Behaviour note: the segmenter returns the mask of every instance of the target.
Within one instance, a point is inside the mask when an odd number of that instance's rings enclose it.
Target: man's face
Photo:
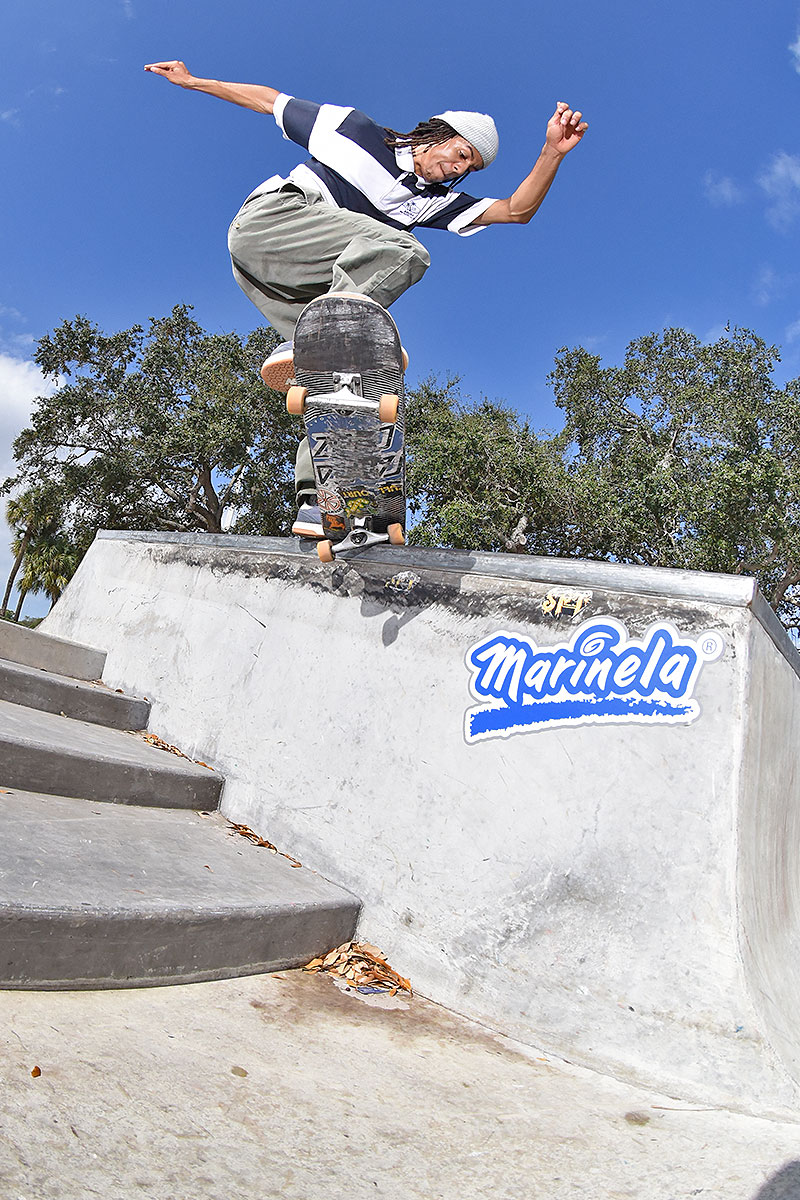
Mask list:
[[[465,175],[468,171],[481,169],[483,165],[482,157],[463,136],[458,135],[438,144],[414,148],[414,169],[416,174],[429,183],[448,183]]]

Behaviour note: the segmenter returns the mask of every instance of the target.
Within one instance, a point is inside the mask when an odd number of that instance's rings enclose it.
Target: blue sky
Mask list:
[[[713,339],[728,322],[749,327],[784,351],[778,379],[800,376],[800,146],[797,135],[800,94],[800,5],[766,0],[576,1],[568,6],[513,0],[503,5],[408,0],[404,5],[320,2],[165,0],[5,0],[0,17],[6,65],[0,87],[0,263],[0,473],[10,469],[10,439],[26,422],[31,400],[43,387],[29,361],[35,339],[78,311],[111,331],[165,312],[178,302],[190,302],[206,329],[249,331],[261,319],[232,281],[226,250],[226,228],[244,196],[267,175],[288,171],[304,154],[281,137],[272,120],[206,96],[182,91],[143,71],[144,62],[181,57],[196,75],[268,84],[302,97],[356,106],[400,130],[448,107],[490,111],[499,126],[501,154],[489,170],[469,178],[476,195],[507,196],[530,169],[541,147],[546,122],[559,98],[581,108],[591,126],[582,144],[568,156],[542,209],[527,227],[495,227],[467,240],[436,230],[421,233],[434,261],[426,276],[392,310],[411,355],[410,382],[430,373],[459,373],[465,393],[505,399],[545,430],[561,425],[545,382],[559,346],[582,344],[612,364],[633,337],[674,324]],[[0,534],[0,579],[6,578],[9,556]]]

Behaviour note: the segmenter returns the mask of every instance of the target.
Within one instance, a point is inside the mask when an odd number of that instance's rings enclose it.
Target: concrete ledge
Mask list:
[[[11,703],[117,729],[138,730],[146,728],[150,709],[149,701],[123,695],[97,684],[92,684],[0,659],[0,698]]]
[[[800,678],[800,653],[758,589],[754,577],[539,556],[438,549],[409,546],[401,548],[379,545],[336,562],[333,575],[348,566],[369,576],[370,571],[424,572],[442,581],[444,591],[459,590],[461,580],[475,580],[474,587],[493,583],[511,590],[538,583],[568,590],[592,590],[699,604],[721,605],[751,610],[795,674]],[[312,569],[318,560],[314,544],[308,540],[194,533],[136,531],[99,531],[97,541],[123,541],[161,547],[179,547],[178,559],[185,562],[195,549],[200,563],[215,555],[232,554],[242,565],[247,558],[274,564],[279,558],[294,564],[308,563]]]
[[[226,978],[300,965],[353,936],[360,905],[355,897],[312,873],[230,832],[221,816],[94,805],[87,801],[19,792],[0,796],[0,988],[94,988],[142,986]]]
[[[690,598],[695,601],[749,606],[756,592],[755,581],[749,577],[573,559],[564,559],[518,554],[499,554],[477,551],[443,550],[424,547],[378,545],[338,561],[336,566],[366,564],[390,565],[409,570],[420,569],[458,575],[481,575],[497,580],[547,583],[610,589],[638,595]],[[237,535],[138,531],[104,531],[97,533],[97,541],[118,541],[187,548],[193,547],[263,556],[270,560],[279,555],[295,560],[318,561],[314,542],[297,538],[254,537]]]
[[[6,620],[0,620],[0,658],[57,674],[83,680],[97,680],[101,678],[106,656],[104,651],[46,634]]]
[[[151,746],[130,734],[0,701],[0,786],[115,803],[204,810],[217,808],[222,785],[221,777],[208,769]]]

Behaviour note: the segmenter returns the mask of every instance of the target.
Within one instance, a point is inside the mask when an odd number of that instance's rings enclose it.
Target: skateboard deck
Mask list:
[[[403,543],[406,511],[405,491],[403,353],[397,328],[386,310],[376,302],[356,294],[334,293],[312,300],[301,313],[294,334],[294,361],[295,383],[286,396],[289,413],[302,414],[309,442],[325,539],[317,547],[322,561],[330,561],[338,552],[364,548],[377,542]]]

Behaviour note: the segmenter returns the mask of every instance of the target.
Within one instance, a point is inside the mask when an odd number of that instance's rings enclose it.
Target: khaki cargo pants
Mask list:
[[[230,226],[228,241],[234,277],[240,287],[282,337],[291,341],[299,314],[311,299],[330,292],[355,291],[369,296],[386,308],[422,276],[430,263],[429,253],[411,233],[392,228],[368,216],[335,207],[313,192],[308,194],[293,184],[280,184],[276,189],[249,196]],[[298,493],[314,489],[310,455],[305,440],[297,451],[296,486]]]

